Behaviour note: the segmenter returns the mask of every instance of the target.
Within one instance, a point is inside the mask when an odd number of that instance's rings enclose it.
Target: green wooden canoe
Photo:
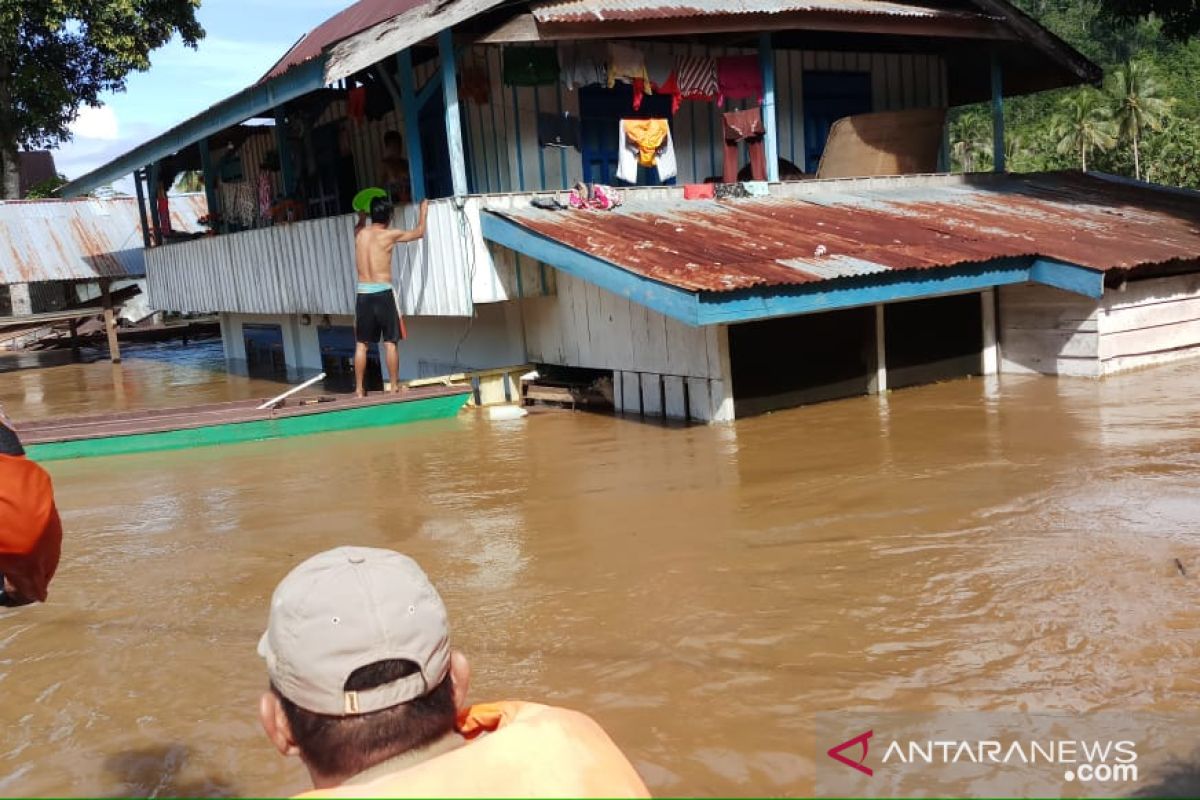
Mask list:
[[[179,408],[124,412],[84,417],[51,419],[21,425],[18,431],[30,459],[41,461],[135,453],[237,443],[361,428],[379,427],[455,416],[464,405],[472,390],[465,386],[418,387],[401,394],[378,393],[361,399],[350,396],[329,396],[289,399],[271,409],[258,410],[261,400],[240,401]]]

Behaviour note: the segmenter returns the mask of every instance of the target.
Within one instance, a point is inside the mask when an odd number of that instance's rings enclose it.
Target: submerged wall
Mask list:
[[[1095,377],[1200,355],[1200,273],[1127,282],[1123,288],[1106,288],[1104,296],[1096,300],[1047,287],[1031,285],[1004,287],[999,290],[1002,366],[1004,372]]]

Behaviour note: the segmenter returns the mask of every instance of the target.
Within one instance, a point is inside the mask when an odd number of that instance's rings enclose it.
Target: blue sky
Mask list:
[[[73,128],[74,138],[54,152],[57,168],[69,178],[76,178],[258,80],[298,38],[354,0],[204,0],[197,14],[208,35],[194,52],[176,40],[151,54],[152,67],[146,72],[131,74],[124,93],[105,95],[100,109],[84,108]]]

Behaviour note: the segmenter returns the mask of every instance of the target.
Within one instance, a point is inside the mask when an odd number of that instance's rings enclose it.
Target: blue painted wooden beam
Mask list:
[[[1033,260],[1029,270],[1029,280],[1034,282],[1093,298],[1101,298],[1104,287],[1104,274],[1099,271],[1050,259],[1037,258]]]
[[[210,215],[217,211],[218,207],[215,174],[213,170],[208,138],[206,137],[197,143],[199,151],[207,207]]]
[[[155,245],[161,245],[163,241],[163,230],[159,212],[158,197],[158,187],[160,172],[158,162],[147,167],[148,180],[147,184],[148,188],[149,209],[154,230],[153,237]]]
[[[418,203],[425,198],[425,188],[422,147],[419,122],[419,104],[414,94],[414,79],[411,50],[406,49],[397,54],[398,74],[405,129],[405,137],[411,186],[411,196],[414,203]]]
[[[149,218],[147,211],[143,186],[143,181],[144,177],[141,170],[136,170],[133,174],[135,188],[139,211],[139,216],[142,234],[144,248],[149,248],[151,245]],[[210,214],[212,210],[210,207]]]
[[[484,238],[586,281],[615,294],[691,325],[697,325],[698,299],[695,293],[661,283],[625,270],[599,258],[532,231],[516,222],[490,213],[483,213],[481,217],[481,230]]]
[[[779,181],[779,158],[775,95],[775,60],[771,32],[760,33],[759,56],[763,79],[763,91],[762,114],[765,133],[764,137],[767,165],[767,180],[773,182]]]
[[[991,287],[1025,282],[1030,278],[1027,259],[1005,259],[986,264],[944,269],[891,271],[806,284],[716,293],[702,293],[699,297],[699,323],[704,325],[736,322],[821,312],[980,290]]]
[[[416,104],[418,108],[423,108],[442,86],[442,73],[439,71],[432,75],[416,94]]]
[[[991,81],[993,128],[993,150],[994,172],[1006,172],[1005,133],[1004,108],[1003,101],[1003,80],[1002,67],[998,54],[993,50],[991,57]]]
[[[285,198],[291,198],[295,190],[295,165],[292,156],[286,121],[286,108],[282,104],[274,109],[275,124],[274,129],[274,135],[280,168],[280,173],[282,184],[282,192]]]
[[[129,174],[146,164],[158,161],[204,138],[266,112],[287,101],[324,87],[325,56],[321,56],[292,68],[282,75],[247,88],[100,167],[67,184],[59,190],[59,196],[68,197],[84,194]]]
[[[453,191],[454,197],[464,197],[468,192],[467,173],[463,145],[463,141],[457,85],[456,62],[457,55],[454,48],[452,29],[447,28],[440,31],[438,35],[439,58],[441,69],[445,114],[446,139],[448,147]]]

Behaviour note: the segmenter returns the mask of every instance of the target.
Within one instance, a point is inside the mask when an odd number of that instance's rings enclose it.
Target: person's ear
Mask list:
[[[469,689],[471,672],[468,660],[464,653],[455,649],[451,651],[450,662],[450,674],[452,685],[454,703],[456,710],[461,710],[467,707],[467,697]]]
[[[272,691],[264,692],[260,699],[260,721],[267,737],[282,755],[286,756],[299,755],[299,750],[293,738],[289,723],[278,697]]]

